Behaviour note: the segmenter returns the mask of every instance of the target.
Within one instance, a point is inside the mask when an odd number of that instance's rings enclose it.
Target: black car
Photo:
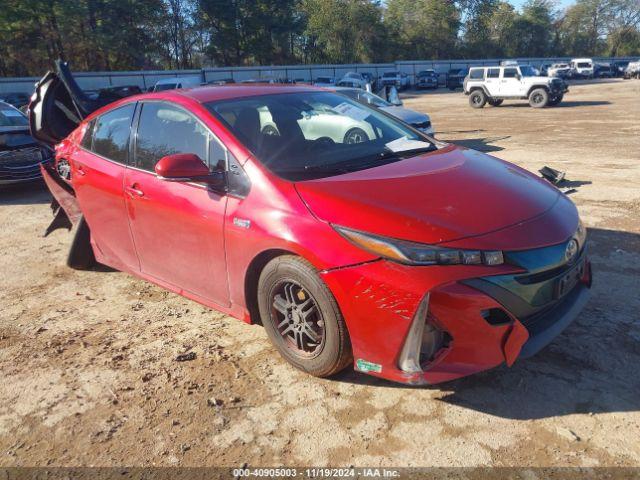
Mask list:
[[[421,71],[416,74],[416,87],[419,89],[429,88],[430,89],[434,89],[438,87],[438,75],[433,69]]]
[[[611,64],[611,66],[613,71],[613,75],[616,77],[624,77],[624,76],[626,69],[630,62],[628,61],[617,61]]]
[[[31,137],[27,117],[12,105],[0,101],[0,186],[37,180],[41,178],[40,164],[51,158],[51,151],[41,146]]]
[[[455,90],[458,88],[462,88],[464,80],[467,75],[469,71],[466,67],[462,69],[451,69],[447,76],[446,85],[449,90]]]
[[[611,78],[615,76],[615,73],[611,65],[606,64],[596,64],[594,68],[594,78]]]

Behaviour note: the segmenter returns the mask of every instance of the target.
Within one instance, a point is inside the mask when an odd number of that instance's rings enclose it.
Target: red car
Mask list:
[[[554,339],[578,314],[587,300],[592,277],[585,246],[586,234],[573,203],[555,187],[519,167],[476,151],[438,142],[390,116],[338,94],[313,87],[275,86],[222,86],[136,95],[97,109],[76,88],[72,78],[62,71],[44,76],[30,106],[31,133],[43,142],[56,143],[56,161],[43,167],[44,177],[60,208],[52,227],[77,225],[68,261],[71,267],[88,268],[97,262],[135,275],[249,323],[261,323],[281,355],[294,366],[316,376],[329,376],[353,363],[356,370],[399,382],[418,384],[444,382],[532,355]]]

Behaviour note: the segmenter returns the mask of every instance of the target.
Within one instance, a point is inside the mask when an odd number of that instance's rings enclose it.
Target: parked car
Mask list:
[[[555,77],[547,77],[537,76],[533,68],[527,65],[518,66],[472,67],[467,78],[464,83],[464,93],[469,96],[469,104],[474,108],[483,108],[487,103],[496,107],[502,104],[505,99],[528,99],[530,106],[537,108],[557,105],[562,101],[564,94],[568,91],[568,87],[562,79]]]
[[[358,72],[348,72],[337,82],[337,86],[349,87],[356,88],[366,89],[370,83],[366,77],[362,73]]]
[[[629,63],[629,61],[616,61],[611,64],[614,74],[614,76],[619,77],[623,77],[625,72],[625,70]]]
[[[594,78],[613,78],[615,75],[611,65],[607,64],[594,64]]]
[[[552,65],[548,68],[547,73],[547,77],[556,77],[564,79],[570,77],[572,72],[571,64],[563,63],[557,63]]]
[[[402,72],[396,71],[387,71],[389,72],[384,72],[379,81],[380,86],[395,86],[399,90],[406,89],[410,87],[410,80],[407,74]]]
[[[433,135],[433,129],[429,115],[402,107],[402,101],[399,101],[396,105],[374,94],[358,88],[340,87],[336,87],[330,90],[346,96],[352,99],[383,111],[408,124],[417,130],[428,135]]]
[[[430,118],[427,114],[404,108],[401,101],[397,104],[393,104],[374,94],[361,89],[355,89],[347,87],[336,87],[331,90],[360,102],[376,108],[385,112],[406,123],[428,135],[433,135],[434,133]]]
[[[42,178],[40,168],[41,163],[51,158],[51,153],[48,149],[41,146],[30,135],[27,117],[15,107],[5,102],[0,102],[0,186],[26,182],[31,182]]]
[[[14,92],[10,93],[0,93],[0,101],[7,103],[19,109],[23,106],[28,104],[30,96],[26,93],[22,92]]]
[[[153,91],[157,92],[174,89],[191,88],[195,87],[200,86],[201,82],[200,77],[173,77],[160,80],[154,85]]]
[[[74,268],[90,268],[97,262],[128,272],[247,322],[260,322],[280,354],[294,366],[312,375],[329,376],[352,364],[358,371],[413,385],[451,380],[531,356],[553,340],[579,313],[588,299],[592,272],[585,247],[586,233],[573,202],[550,183],[513,164],[469,149],[435,141],[376,109],[337,94],[312,87],[254,86],[176,90],[125,98],[84,116],[79,123],[61,123],[76,88],[65,94],[59,78],[52,71],[37,86],[36,96],[29,109],[34,137],[57,143],[56,161],[69,165],[69,179],[62,178],[51,163],[43,168],[44,176],[61,210],[76,227],[68,262]],[[310,139],[297,122],[331,109],[339,120],[367,122],[376,135],[361,143],[335,142],[328,131],[317,130]],[[264,135],[260,130],[260,109],[268,109],[280,135]]]
[[[317,77],[313,84],[317,86],[326,87],[335,86],[336,83],[335,78],[328,76],[320,76],[322,77]]]
[[[626,79],[635,78],[640,78],[640,60],[632,62],[629,62],[625,70],[624,78]]]
[[[572,70],[572,78],[594,78],[594,63],[592,59],[588,58],[578,58],[576,59],[572,59],[570,63]]]
[[[237,82],[232,78],[224,78],[222,79],[218,79],[212,80],[207,83],[210,85],[217,85],[219,86],[231,84],[235,84]]]
[[[416,76],[416,88],[421,89],[434,89],[438,88],[438,75],[432,68],[427,70],[419,71]]]
[[[467,75],[469,70],[465,68],[461,69],[451,69],[447,75],[446,84],[447,88],[452,91],[463,87],[464,80]]]

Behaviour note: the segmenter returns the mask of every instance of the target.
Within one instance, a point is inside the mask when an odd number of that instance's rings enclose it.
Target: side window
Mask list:
[[[95,126],[95,132],[93,136],[93,146],[92,151],[106,158],[123,164],[127,162],[130,127],[135,105],[129,104],[106,113],[97,118]]]
[[[519,71],[515,68],[506,68],[504,69],[503,78],[514,78],[517,76],[518,72]]]
[[[490,68],[489,70],[488,68],[487,78],[499,78],[500,70],[501,69],[495,68]]]
[[[209,146],[209,167],[211,171],[218,170],[225,170],[227,161],[227,153],[225,148],[214,138],[210,135]]]
[[[92,150],[93,133],[96,121],[95,119],[88,124],[82,139],[81,144],[82,147],[88,150]]]
[[[163,102],[147,102],[142,105],[135,147],[135,165],[139,168],[150,171],[154,171],[155,164],[164,156],[180,153],[191,153],[195,154],[206,163],[208,163],[207,148],[209,133],[193,116],[182,109]]]
[[[470,79],[476,79],[476,80],[485,78],[484,77],[484,69],[472,69],[469,75]]]

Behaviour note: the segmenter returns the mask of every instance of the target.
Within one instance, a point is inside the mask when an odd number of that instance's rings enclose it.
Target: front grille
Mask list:
[[[31,147],[24,149],[0,152],[0,182],[5,181],[25,181],[39,178],[41,176],[40,165],[50,157],[39,147]]]
[[[38,147],[31,147],[17,150],[9,150],[0,152],[0,168],[5,165],[18,166],[23,166],[32,165],[35,163],[40,163],[44,158],[42,150]]]

